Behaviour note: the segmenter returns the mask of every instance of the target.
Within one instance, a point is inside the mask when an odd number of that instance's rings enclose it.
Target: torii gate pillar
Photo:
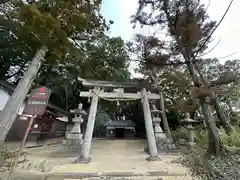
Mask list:
[[[80,157],[74,162],[76,163],[80,163],[85,164],[90,162],[91,161],[90,154],[92,139],[94,127],[97,110],[97,107],[99,98],[96,93],[99,89],[100,88],[96,87],[92,90],[95,92],[92,97],[90,109],[88,117],[87,125],[85,134],[84,139],[83,145],[80,153]]]
[[[151,114],[149,103],[147,95],[147,92],[145,88],[143,88],[142,91],[142,103],[144,115],[146,130],[148,144],[149,152],[150,157],[147,158],[147,160],[159,160],[157,148],[156,144],[156,140],[155,138],[153,126]]]

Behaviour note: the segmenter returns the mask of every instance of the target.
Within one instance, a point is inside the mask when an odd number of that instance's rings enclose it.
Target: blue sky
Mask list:
[[[118,30],[120,27],[120,14],[119,9],[117,5],[119,4],[115,2],[117,1],[111,0],[104,0],[103,2],[102,9],[102,13],[104,17],[108,20],[114,20],[114,24],[111,27],[111,35],[114,36],[121,36],[120,32]]]
[[[240,13],[239,9],[240,5],[240,0],[235,0],[229,12],[221,25],[215,33],[214,32],[213,41],[210,45],[209,49],[214,46],[220,39],[220,43],[217,46],[211,53],[206,56],[208,57],[224,57],[234,53],[236,53],[227,58],[221,58],[222,61],[229,59],[240,58]],[[140,32],[146,35],[151,34],[154,30],[148,27],[143,29],[139,28],[133,30],[130,21],[130,16],[135,13],[137,6],[138,0],[103,0],[102,13],[106,19],[115,21],[112,26],[110,36],[121,36],[125,40],[131,40],[133,36],[136,32]],[[213,0],[201,0],[203,4],[207,4],[211,1],[210,5],[208,9],[208,12],[212,20],[219,20],[224,12],[230,0],[223,0],[219,1]]]
[[[112,20],[115,22],[114,23],[111,27],[111,31],[110,35],[113,36],[120,36],[125,40],[130,40],[133,33],[133,31],[132,27],[130,23],[130,17],[133,13],[134,14],[136,7],[137,9],[137,4],[138,0],[103,0],[102,11],[102,13],[107,20]]]

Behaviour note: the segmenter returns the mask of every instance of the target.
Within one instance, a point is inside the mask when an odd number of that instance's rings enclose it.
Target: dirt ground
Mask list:
[[[39,147],[26,150],[25,157],[22,156],[15,172],[24,172],[36,174],[48,174],[48,180],[69,179],[79,178],[84,176],[86,180],[111,179],[117,179],[117,176],[129,174],[128,179],[147,179],[151,179],[176,180],[183,180],[198,179],[191,177],[188,169],[175,161],[182,156],[179,154],[161,153],[159,156],[161,160],[155,161],[148,161],[145,159],[149,156],[144,151],[144,141],[140,140],[93,140],[91,155],[92,161],[88,164],[73,164],[73,161],[78,157],[79,153],[76,147],[69,147],[65,145],[56,145]],[[86,177],[92,174],[96,174],[101,177]],[[119,179],[124,179],[123,177]]]

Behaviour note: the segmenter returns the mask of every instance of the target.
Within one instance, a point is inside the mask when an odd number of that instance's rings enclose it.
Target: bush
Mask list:
[[[229,151],[225,151],[216,157],[209,157],[205,156],[207,145],[208,147],[208,140],[207,135],[204,130],[198,129],[195,130],[195,139],[198,146],[196,146],[187,154],[185,156],[183,163],[184,164],[191,168],[194,174],[200,176],[204,179],[209,180],[216,180],[214,179],[223,180],[240,180],[240,165],[239,167],[240,161],[240,129],[236,127],[235,128],[236,131],[231,134],[232,135],[227,135],[223,129],[220,129],[220,136],[222,143],[223,147]]]
[[[174,141],[179,141],[177,140],[183,139],[188,141],[189,137],[188,139],[188,133],[187,129],[186,129],[182,127],[177,130],[176,131],[172,131],[172,134]]]
[[[197,129],[194,131],[195,135],[195,141],[199,147],[200,146],[201,148],[205,148],[203,149],[207,148],[208,143],[208,139],[207,135],[205,131],[201,129]]]
[[[235,127],[235,133],[234,131],[231,135],[225,134],[227,133],[223,130],[225,129],[220,129],[220,131],[219,132],[223,147],[227,150],[233,152],[231,151],[236,151],[240,150],[240,128]],[[197,144],[198,145],[202,148],[207,148],[208,144],[208,137],[205,131],[201,129],[197,129],[193,132],[195,132],[195,140]]]
[[[240,125],[240,114],[238,113],[231,113],[230,116],[232,124],[234,124],[234,125],[239,127]]]
[[[235,132],[232,132],[231,135],[226,134],[226,133],[222,128],[220,131],[220,137],[222,141],[222,143],[225,149],[231,152],[238,151],[240,151],[240,128],[236,127],[235,128]]]

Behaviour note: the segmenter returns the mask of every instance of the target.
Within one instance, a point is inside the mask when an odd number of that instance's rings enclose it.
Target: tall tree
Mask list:
[[[27,48],[26,44],[23,43],[18,41],[17,40],[12,31],[2,26],[0,26],[0,35],[1,39],[0,44],[0,68],[1,66],[0,73],[0,78],[4,80],[11,80],[14,78],[16,81],[20,75],[21,76],[23,72],[27,66],[29,61],[35,53],[32,53],[30,49]],[[24,52],[29,52],[27,53]]]
[[[28,45],[33,51],[37,52],[29,66],[22,79],[19,83],[10,99],[4,108],[0,117],[0,139],[3,143],[15,119],[18,111],[36,76],[41,65],[45,61],[51,61],[54,63],[58,63],[67,56],[76,56],[73,42],[77,40],[81,40],[85,37],[91,36],[96,33],[103,32],[106,26],[105,22],[100,14],[100,10],[101,0],[96,0],[89,2],[76,0],[66,1],[62,0],[54,1],[56,0],[48,1],[44,0],[34,1],[25,1],[17,0],[19,1],[7,2],[7,5],[12,8],[2,10],[0,17],[0,23],[4,26],[14,31],[18,41]],[[46,56],[44,61],[45,54]]]
[[[65,99],[66,105],[66,109],[73,108],[77,107],[78,103],[80,103],[80,99],[79,95],[80,91],[84,88],[81,83],[78,79],[80,77],[88,79],[102,80],[117,81],[125,81],[130,79],[130,72],[128,71],[129,61],[129,57],[126,50],[124,42],[120,37],[115,38],[111,38],[102,34],[100,37],[97,37],[92,40],[82,43],[81,47],[85,47],[79,52],[81,55],[73,59],[66,59],[64,64],[52,65],[54,64],[44,64],[39,74],[35,83],[37,85],[44,85],[50,88],[54,91],[59,93]]]
[[[139,22],[144,25],[158,25],[162,27],[167,29],[172,41],[170,44],[170,48],[174,57],[173,61],[178,64],[186,64],[187,68],[192,79],[194,84],[194,88],[204,90],[200,92],[208,91],[207,82],[198,73],[195,63],[197,60],[197,56],[202,54],[207,47],[207,45],[211,38],[211,36],[216,27],[216,22],[210,21],[204,6],[200,2],[199,0],[150,0],[152,1],[144,0],[139,0],[139,7],[135,16],[133,16],[133,22]],[[222,147],[220,138],[217,129],[216,125],[213,120],[211,110],[209,103],[209,97],[213,98],[212,94],[200,93],[198,97],[208,128],[209,140],[208,153],[213,154],[217,154],[221,151]],[[151,12],[147,11],[147,10],[150,5],[151,9]]]
[[[161,87],[160,87],[162,83],[159,78],[159,74],[164,74],[164,70],[158,68],[151,63],[153,63],[155,58],[161,58],[164,62],[168,60],[168,55],[163,52],[164,48],[164,43],[162,42],[158,39],[153,36],[144,36],[140,34],[136,34],[135,37],[134,42],[128,42],[127,46],[128,46],[129,50],[135,55],[139,63],[139,65],[137,69],[136,70],[149,78],[150,83],[158,90],[161,95],[160,105],[162,116],[164,128],[165,132],[170,143],[173,143],[172,136],[168,123],[165,110],[164,100],[164,96],[163,96]]]

